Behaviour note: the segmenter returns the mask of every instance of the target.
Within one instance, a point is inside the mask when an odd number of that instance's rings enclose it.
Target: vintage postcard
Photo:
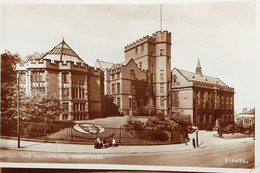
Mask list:
[[[57,1],[57,3],[9,2],[1,2],[1,118],[0,161],[2,167],[81,169],[176,171],[225,172],[255,172],[258,165],[256,146],[256,123],[255,116],[257,109],[256,94],[258,90],[256,70],[258,62],[256,52],[257,16],[257,3],[253,1],[193,1],[177,2],[159,1],[155,3],[111,2],[96,3]]]

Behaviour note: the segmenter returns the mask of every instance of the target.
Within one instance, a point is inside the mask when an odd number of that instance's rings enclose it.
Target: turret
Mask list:
[[[200,62],[198,58],[198,60],[196,70],[196,74],[198,74],[202,76],[202,72]]]

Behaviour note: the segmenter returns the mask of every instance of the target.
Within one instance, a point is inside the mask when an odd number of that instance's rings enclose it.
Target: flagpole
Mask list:
[[[160,27],[162,33],[162,4],[160,4]]]

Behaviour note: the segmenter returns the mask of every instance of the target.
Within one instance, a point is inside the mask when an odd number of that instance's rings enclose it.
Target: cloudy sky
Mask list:
[[[87,63],[92,67],[97,59],[113,62],[120,62],[124,61],[124,46],[129,44],[144,36],[152,34],[160,29],[160,4],[127,5],[61,4],[11,4],[1,4],[1,53],[7,50],[13,53],[18,53],[23,57],[34,52],[46,52],[50,50],[64,39],[71,48]],[[175,67],[189,71],[195,71],[197,60],[200,59],[203,74],[219,78],[228,85],[235,88],[235,112],[241,112],[242,107],[255,107],[256,103],[255,94],[257,90],[256,81],[251,79],[256,78],[256,66],[257,62],[256,55],[256,6],[255,2],[206,2],[202,3],[185,3],[163,4],[163,29],[172,32],[172,68]]]

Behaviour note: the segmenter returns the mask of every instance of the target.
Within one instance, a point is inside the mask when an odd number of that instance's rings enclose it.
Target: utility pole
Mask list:
[[[18,148],[20,148],[20,96],[19,87],[20,83],[19,78],[19,72],[17,72],[17,117],[18,115],[17,122],[17,129],[18,143]]]

